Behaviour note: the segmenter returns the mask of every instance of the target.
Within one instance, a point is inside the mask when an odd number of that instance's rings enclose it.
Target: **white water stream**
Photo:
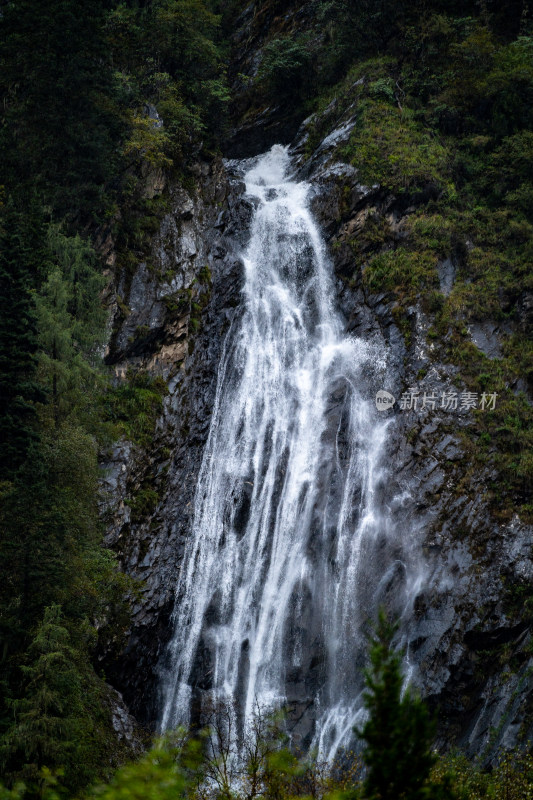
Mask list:
[[[380,494],[386,477],[382,464],[388,421],[375,411],[368,380],[385,359],[376,347],[344,334],[342,321],[335,309],[332,269],[318,228],[308,208],[309,185],[290,181],[288,149],[275,145],[245,176],[247,193],[258,201],[244,262],[246,273],[242,315],[227,336],[219,369],[216,397],[195,498],[194,525],[184,554],[177,589],[173,636],[163,683],[162,730],[188,722],[195,684],[216,700],[237,701],[245,720],[250,720],[255,705],[276,706],[288,701],[312,707],[314,745],[322,757],[331,758],[340,746],[347,743],[360,710],[365,641],[363,630],[394,575],[406,567],[390,542],[386,515],[381,512]]]

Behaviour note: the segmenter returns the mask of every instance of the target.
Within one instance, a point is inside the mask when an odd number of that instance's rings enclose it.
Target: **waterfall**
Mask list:
[[[186,545],[178,581],[172,636],[164,672],[161,730],[189,722],[191,705],[197,692],[218,700],[236,702],[246,723],[257,705],[271,708],[289,702],[310,719],[305,735],[326,759],[348,742],[361,708],[362,673],[365,657],[365,625],[394,586],[402,604],[408,567],[401,546],[391,531],[382,497],[387,476],[383,456],[390,418],[376,411],[371,390],[385,365],[384,348],[344,334],[343,322],[336,309],[332,267],[308,203],[309,185],[286,177],[291,164],[287,148],[276,145],[245,173],[246,191],[256,204],[248,248],[244,256],[245,276],[242,312],[226,336],[220,365],[211,425],[196,489],[193,527]]]

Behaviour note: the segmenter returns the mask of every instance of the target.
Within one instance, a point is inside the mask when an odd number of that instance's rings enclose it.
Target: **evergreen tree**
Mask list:
[[[123,611],[123,596],[130,583],[118,574],[113,556],[101,547],[101,531],[97,515],[97,457],[95,440],[80,427],[64,423],[57,428],[43,433],[41,442],[30,450],[30,456],[19,471],[8,495],[0,499],[0,572],[5,578],[0,584],[0,667],[3,683],[0,699],[0,764],[11,783],[21,779],[34,781],[43,765],[51,769],[66,767],[60,784],[74,792],[104,773],[111,760],[101,760],[113,743],[105,686],[90,664],[97,637],[95,620],[117,621],[116,634],[120,635],[129,620]],[[53,612],[42,613],[45,607],[55,607]]]
[[[388,622],[384,611],[380,609],[378,621],[370,649],[370,666],[366,674],[365,704],[369,717],[361,730],[355,730],[365,743],[364,760],[368,769],[364,783],[364,797],[372,800],[453,800],[453,795],[447,782],[435,784],[430,781],[430,772],[437,759],[432,749],[435,732],[435,723],[422,700],[415,695],[410,687],[403,689],[400,655],[392,649],[392,642],[396,627]]]
[[[101,362],[101,355],[98,349],[107,337],[106,326],[107,312],[100,299],[107,280],[100,272],[97,256],[90,244],[78,235],[72,236],[66,235],[59,225],[49,225],[47,233],[47,240],[51,257],[60,269],[62,277],[67,286],[67,310],[71,318],[73,342],[77,348],[91,364],[95,365]]]
[[[44,399],[44,395],[35,378],[37,341],[37,330],[33,291],[45,266],[46,252],[44,241],[44,226],[35,203],[31,203],[23,215],[16,208],[11,198],[7,203],[0,230],[0,480],[10,480],[25,459],[31,442],[37,439],[34,401]]]
[[[55,427],[72,415],[79,421],[95,399],[95,392],[99,379],[97,367],[101,364],[101,357],[97,347],[104,341],[106,312],[100,301],[100,293],[105,281],[97,269],[95,254],[91,247],[78,236],[72,237],[65,236],[57,226],[50,226],[48,240],[51,256],[55,263],[36,298],[36,311],[38,323],[38,376],[48,392],[49,402],[42,410],[42,420],[45,425],[52,421]]]
[[[27,689],[22,699],[12,701],[15,723],[0,746],[0,758],[7,773],[16,768],[19,777],[35,786],[39,781],[42,767],[57,768],[64,765],[73,758],[83,712],[80,675],[74,663],[75,653],[71,646],[69,633],[62,623],[60,606],[54,605],[45,609],[44,618],[37,630],[28,650],[29,665],[21,667]]]
[[[82,4],[67,0],[50,0],[46,4],[36,0],[7,0],[2,6],[0,17],[0,89],[3,101],[0,117],[0,146],[5,155],[3,179],[11,191],[19,191],[20,186],[38,186],[43,194],[61,214],[94,208],[101,203],[103,187],[112,172],[115,144],[123,123],[114,108],[112,71],[103,33],[105,5],[103,0],[86,0]]]
[[[96,640],[95,619],[119,619],[117,634],[127,622],[122,606],[126,583],[117,576],[113,557],[101,547],[102,533],[98,517],[98,484],[97,441],[93,433],[101,428],[96,409],[100,380],[98,347],[105,333],[105,312],[99,299],[104,280],[98,271],[94,251],[79,237],[67,237],[55,224],[40,232],[41,249],[39,258],[24,248],[32,240],[30,231],[21,230],[18,239],[13,235],[18,229],[13,223],[5,242],[17,241],[19,258],[12,259],[26,279],[20,295],[32,304],[32,352],[27,348],[7,372],[7,378],[27,363],[31,366],[36,393],[29,406],[38,434],[21,455],[18,440],[13,439],[13,450],[19,459],[18,468],[0,488],[0,572],[5,578],[0,584],[0,662],[2,677],[0,700],[0,751],[11,782],[21,778],[37,782],[41,767],[66,767],[62,784],[75,791],[102,773],[101,755],[109,746],[110,724],[103,685],[91,666],[91,654]],[[6,311],[6,320],[17,333],[17,293]],[[84,708],[78,708],[68,693],[78,680]],[[62,606],[61,620],[57,615],[43,619],[43,609]],[[48,270],[46,280],[31,278],[43,262]],[[74,716],[62,717],[62,690]],[[5,325],[6,353],[9,357],[11,330]],[[58,666],[58,680],[51,683],[51,664]],[[50,652],[39,650],[44,641],[51,646]],[[12,215],[20,228],[25,220]]]

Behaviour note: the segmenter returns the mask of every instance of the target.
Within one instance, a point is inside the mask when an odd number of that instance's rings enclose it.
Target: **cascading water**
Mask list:
[[[388,529],[387,516],[381,510],[385,474],[381,465],[388,423],[374,408],[370,388],[385,359],[378,347],[343,334],[343,322],[335,309],[332,270],[317,226],[308,208],[309,186],[286,178],[289,162],[287,148],[275,146],[245,174],[247,192],[257,203],[244,264],[246,273],[242,314],[227,336],[221,360],[211,426],[196,490],[194,525],[187,544],[178,581],[173,634],[163,681],[162,730],[189,722],[192,702],[197,691],[216,700],[236,702],[246,725],[256,707],[280,706],[287,701],[312,720],[305,735],[326,759],[348,742],[360,708],[365,645],[364,626],[393,583],[405,602],[406,559],[401,546]]]

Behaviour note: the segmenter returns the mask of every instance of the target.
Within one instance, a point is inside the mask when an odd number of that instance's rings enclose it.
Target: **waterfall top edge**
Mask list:
[[[284,168],[282,180],[289,179],[288,171],[290,166],[291,158],[289,154],[290,145],[274,144],[270,149],[254,156],[242,159],[223,159],[224,167],[231,173],[243,178],[257,169],[263,165],[263,169],[267,165],[274,169],[279,168],[284,164]],[[262,184],[265,185],[274,185],[274,183]]]
[[[258,158],[255,164],[245,174],[244,178],[248,187],[254,186],[273,187],[287,182],[287,174],[290,163],[290,158],[288,152],[288,146],[274,145],[269,151]]]

